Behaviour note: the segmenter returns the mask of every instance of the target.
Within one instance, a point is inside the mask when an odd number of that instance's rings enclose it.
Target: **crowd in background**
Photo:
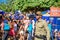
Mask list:
[[[29,16],[31,17],[26,16],[26,14],[22,13],[24,14],[18,14],[20,13],[14,14],[5,13],[4,15],[0,14],[0,26],[1,34],[1,38],[2,40],[6,40],[10,38],[10,40],[28,40],[32,39],[32,37],[34,36],[34,32],[35,28],[34,30],[35,26],[35,22],[33,18],[33,15]],[[28,33],[31,32],[31,34]],[[32,30],[33,30],[33,31],[32,32]]]
[[[8,40],[6,39],[13,40],[34,40],[35,34],[35,29],[36,31],[35,27],[36,29],[36,25],[35,25],[37,20],[36,17],[36,15],[35,14],[30,12],[29,14],[23,13],[19,14],[21,13],[11,14],[13,13],[6,13],[3,15],[0,14],[0,31],[1,29],[0,33],[1,37],[0,39],[3,40]],[[52,35],[52,31],[51,33],[52,29],[52,26],[50,22],[48,22],[48,27],[50,31],[50,35]],[[60,32],[58,33],[57,32],[58,31],[53,32],[56,34],[55,35],[56,38],[58,34],[58,36],[59,37],[60,37],[59,33],[60,34]],[[51,39],[53,40],[53,36]],[[56,33],[55,33],[55,32],[56,32]]]

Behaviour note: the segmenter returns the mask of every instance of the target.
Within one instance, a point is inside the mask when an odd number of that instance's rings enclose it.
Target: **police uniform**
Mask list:
[[[40,19],[40,21],[39,19],[36,23],[36,27],[35,36],[35,40],[49,40],[50,38],[50,33],[48,29],[47,24],[45,20]]]

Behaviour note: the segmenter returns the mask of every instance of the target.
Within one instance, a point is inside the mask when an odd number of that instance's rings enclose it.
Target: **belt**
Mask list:
[[[44,35],[35,35],[36,38],[42,39],[46,40],[46,36]]]

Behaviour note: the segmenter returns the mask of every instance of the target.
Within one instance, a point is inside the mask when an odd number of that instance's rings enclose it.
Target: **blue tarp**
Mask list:
[[[49,20],[50,16],[49,14],[44,14],[42,17],[42,19],[47,21],[47,23],[50,19]]]
[[[60,17],[52,17],[51,16],[50,21],[52,20],[52,25],[53,29],[57,29],[60,30]],[[53,26],[53,24],[54,24],[54,25]]]

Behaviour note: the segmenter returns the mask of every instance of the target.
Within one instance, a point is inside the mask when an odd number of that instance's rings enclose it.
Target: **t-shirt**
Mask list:
[[[27,28],[28,32],[32,32],[33,28],[32,20],[30,20],[30,22],[28,26],[28,30]]]
[[[29,31],[27,32],[32,32],[32,28],[33,30],[32,25],[31,23],[30,23],[27,30]]]
[[[48,27],[51,33],[52,27],[52,25],[50,24],[48,24]]]

